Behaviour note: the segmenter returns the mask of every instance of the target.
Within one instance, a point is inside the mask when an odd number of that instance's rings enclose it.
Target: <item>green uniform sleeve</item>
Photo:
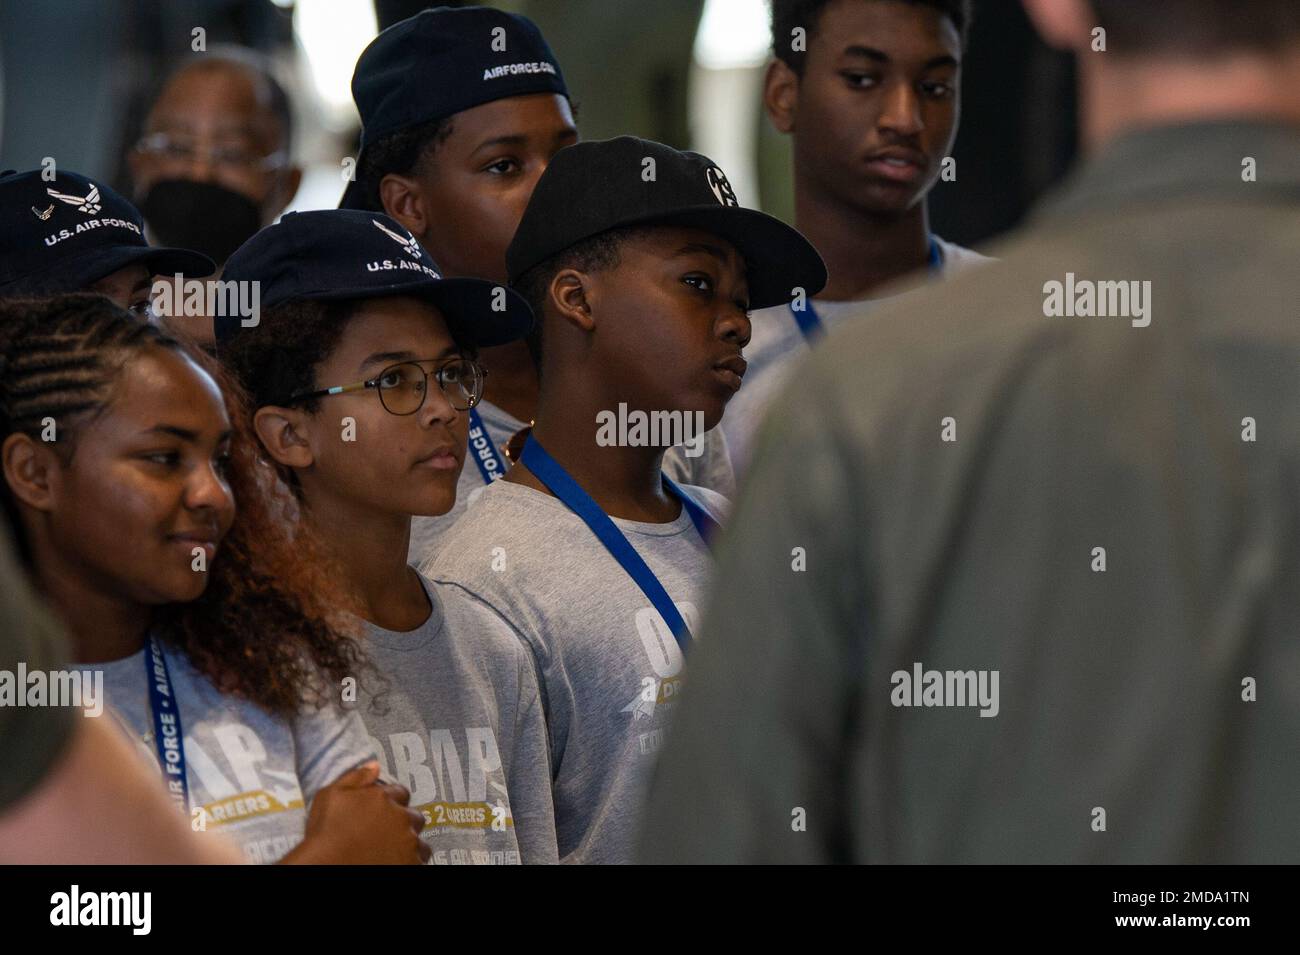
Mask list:
[[[70,707],[42,706],[38,707],[16,706],[17,699],[5,698],[0,710],[0,814],[24,797],[41,782],[65,751],[72,737],[76,719],[82,718],[78,709]],[[0,534],[0,669],[14,694],[25,694],[25,687],[16,685],[19,662],[25,663],[26,672],[60,670],[67,662],[67,651],[61,631],[39,601],[14,557],[7,534]]]
[[[865,622],[860,535],[868,526],[861,468],[838,451],[832,404],[811,375],[796,374],[799,387],[786,390],[762,432],[757,456],[723,536],[713,594],[686,666],[685,697],[670,729],[651,792],[642,857],[652,863],[832,862],[845,850],[846,794],[836,781],[843,778]]]

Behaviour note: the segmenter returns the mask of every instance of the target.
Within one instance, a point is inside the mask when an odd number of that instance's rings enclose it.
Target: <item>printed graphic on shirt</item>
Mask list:
[[[646,724],[646,731],[638,735],[638,748],[642,756],[654,755],[662,741],[663,728],[651,728],[651,723],[661,705],[676,702],[681,690],[681,674],[685,660],[680,645],[657,610],[649,605],[636,611],[634,618],[635,628],[651,672],[642,676],[634,696],[619,712],[630,715],[634,727],[644,720]],[[698,611],[694,602],[673,602],[692,634],[698,629]]]
[[[295,834],[255,839],[242,834],[236,838],[249,860],[255,863],[275,862],[301,841],[301,818],[305,812],[305,801],[295,772],[268,767],[270,757],[260,735],[248,725],[238,722],[224,722],[216,725],[201,723],[196,734],[185,733],[184,748],[191,799],[191,821],[206,831],[219,830],[223,827],[250,822],[296,810]],[[142,751],[157,764],[152,732],[147,732],[137,740]],[[207,742],[200,742],[196,735],[202,735]]]
[[[427,825],[420,835],[435,848],[434,864],[520,864],[518,849],[496,850],[469,846],[452,849],[438,847],[449,836],[463,832],[507,833],[515,824],[510,808],[502,761],[495,733],[490,726],[430,730],[426,733],[402,731],[383,734],[384,739],[371,738],[386,777],[410,789],[410,806],[423,814]]]

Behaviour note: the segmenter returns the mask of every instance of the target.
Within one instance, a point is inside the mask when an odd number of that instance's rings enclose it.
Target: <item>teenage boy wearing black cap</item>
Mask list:
[[[0,231],[0,298],[43,296],[76,291],[98,292],[132,312],[148,318],[152,276],[181,274],[198,278],[213,273],[216,264],[199,253],[183,249],[150,247],[145,239],[141,215],[132,204],[106,185],[73,172],[61,171],[47,181],[42,169],[25,172],[7,171],[0,175],[0,212],[6,227]]]
[[[448,534],[428,574],[439,583],[456,586],[481,604],[484,620],[505,620],[532,649],[542,679],[553,763],[557,839],[562,862],[625,862],[632,856],[644,785],[680,687],[680,670],[712,563],[705,540],[725,502],[705,489],[676,486],[660,472],[667,441],[642,443],[631,434],[610,445],[596,422],[624,403],[632,414],[700,412],[706,428],[716,425],[745,374],[741,352],[749,339],[748,309],[787,302],[795,286],[814,294],[825,283],[825,269],[817,253],[797,231],[760,212],[740,208],[724,173],[706,157],[631,137],[574,145],[557,154],[538,183],[507,255],[511,283],[527,296],[543,322],[539,414],[518,466],[487,489]]]
[[[257,437],[295,490],[303,520],[320,537],[355,596],[370,658],[390,685],[372,687],[362,678],[357,703],[388,777],[407,786],[428,823],[422,835],[434,850],[434,863],[554,862],[556,858],[546,733],[532,657],[507,628],[478,614],[454,589],[434,587],[406,562],[411,515],[443,513],[451,506],[466,451],[467,413],[481,397],[482,369],[473,359],[475,349],[520,339],[534,323],[527,303],[503,287],[475,279],[446,279],[413,235],[383,214],[346,210],[293,213],[255,235],[229,258],[224,279],[261,282],[262,313],[256,327],[228,317],[216,322],[218,352],[249,392]]]
[[[930,233],[926,197],[939,178],[956,136],[960,107],[961,62],[970,18],[970,0],[773,0],[772,9],[773,60],[765,74],[764,107],[776,130],[792,137],[796,225],[825,256],[831,276],[821,299],[754,313],[747,389],[733,402],[723,426],[737,472],[744,472],[758,425],[798,359],[822,335],[870,317],[887,297],[917,284],[907,276],[946,279],[990,259]]]
[[[429,9],[386,30],[360,55],[351,86],[364,127],[357,179],[346,190],[341,206],[384,211],[411,230],[449,274],[507,282],[505,255],[536,182],[556,152],[578,140],[568,93],[558,63],[538,28],[528,18],[485,7]],[[523,341],[484,350],[481,360],[490,371],[484,400],[471,414],[471,463],[463,469],[455,507],[444,516],[417,518],[412,527],[411,558],[416,562],[434,556],[441,538],[476,493],[508,470],[502,446],[536,416],[538,386],[536,362]],[[706,486],[728,496],[734,492],[734,478],[722,431],[714,430],[697,440],[693,449],[676,448],[666,457],[665,471],[680,482]]]

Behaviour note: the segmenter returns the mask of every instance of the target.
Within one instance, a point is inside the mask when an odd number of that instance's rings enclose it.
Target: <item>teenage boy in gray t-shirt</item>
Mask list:
[[[787,301],[792,287],[820,290],[826,274],[818,254],[795,230],[759,212],[740,208],[723,172],[707,158],[634,137],[571,145],[555,155],[535,189],[507,255],[512,285],[524,293],[542,319],[540,406],[536,425],[517,466],[481,494],[446,538],[429,576],[477,601],[484,620],[503,620],[530,648],[540,674],[551,750],[557,837],[561,862],[630,862],[649,770],[679,692],[681,668],[711,565],[705,539],[722,516],[724,498],[698,487],[679,488],[660,473],[664,451],[680,439],[666,423],[701,432],[716,426],[746,371],[741,351],[750,339],[748,309]]]
[[[442,514],[451,507],[466,452],[467,412],[482,396],[482,368],[471,358],[478,347],[513,340],[529,332],[534,322],[528,304],[506,288],[476,279],[442,279],[436,265],[411,234],[383,214],[344,210],[290,214],[237,249],[227,263],[224,279],[260,282],[262,310],[258,324],[245,328],[238,318],[217,321],[218,351],[251,395],[257,436],[296,492],[302,522],[320,539],[353,594],[378,674],[360,675],[354,698],[387,776],[411,789],[412,803],[428,820],[422,836],[433,849],[433,863],[556,862],[546,736],[532,657],[505,624],[476,615],[467,620],[459,591],[434,587],[406,563],[412,514]]]

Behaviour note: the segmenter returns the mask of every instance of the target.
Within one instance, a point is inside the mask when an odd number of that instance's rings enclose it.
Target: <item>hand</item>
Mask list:
[[[429,859],[432,850],[418,837],[425,824],[422,814],[409,808],[410,793],[404,786],[378,783],[379,763],[373,760],[345,774],[318,792],[311,806],[303,842],[281,861],[291,864],[421,864]]]

